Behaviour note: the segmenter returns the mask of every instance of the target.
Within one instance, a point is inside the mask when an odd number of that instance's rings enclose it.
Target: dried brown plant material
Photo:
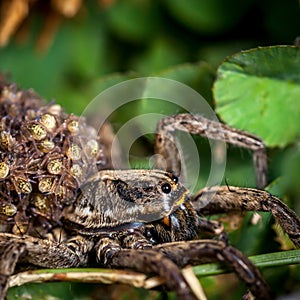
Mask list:
[[[65,1],[57,0],[52,0],[51,3],[54,8],[61,14],[68,18],[73,17],[77,14],[79,10],[82,5],[82,0],[63,0]]]
[[[52,44],[54,40],[56,33],[58,30],[63,20],[63,16],[58,13],[50,10],[46,17],[42,28],[38,38],[36,42],[36,47],[37,51],[41,53],[46,51]]]
[[[44,21],[43,24],[39,30],[39,34],[36,43],[36,50],[41,54],[51,47],[57,32],[66,18],[71,19],[79,15],[81,11],[85,12],[85,2],[82,0],[53,0],[49,1],[37,0],[4,0],[0,6],[0,47],[5,47],[14,36],[20,42],[24,42],[28,39],[30,30],[30,15],[36,13],[40,15]],[[111,5],[115,1],[111,0],[103,0],[99,2],[99,9],[105,8]]]
[[[10,38],[16,31],[20,25],[24,20],[27,16],[29,11],[29,4],[30,0],[13,0],[11,1],[5,1],[2,5],[1,9],[2,21],[0,24],[0,46],[5,46],[8,42]]]

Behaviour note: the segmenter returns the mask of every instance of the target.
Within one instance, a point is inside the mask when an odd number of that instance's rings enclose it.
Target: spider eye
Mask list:
[[[170,184],[168,183],[164,183],[161,187],[163,193],[167,194],[171,192],[172,189]]]
[[[172,178],[173,182],[176,184],[177,184],[179,180],[177,176],[173,175]]]

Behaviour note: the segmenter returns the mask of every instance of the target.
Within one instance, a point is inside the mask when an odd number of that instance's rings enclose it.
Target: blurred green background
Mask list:
[[[54,99],[69,112],[80,114],[89,102],[102,90],[124,80],[144,76],[161,76],[177,80],[188,85],[198,91],[214,108],[215,104],[212,89],[218,67],[225,58],[240,51],[260,46],[281,45],[292,45],[300,32],[300,3],[296,0],[243,0],[191,0],[187,2],[178,0],[114,0],[84,1],[76,0],[60,1],[74,8],[75,13],[68,16],[67,10],[58,5],[59,1],[30,1],[28,13],[11,34],[9,42],[0,49],[0,69],[13,81],[23,88],[32,88],[48,100]],[[283,146],[275,145],[268,148],[269,166],[270,190],[285,201],[300,214],[300,178],[299,171],[300,161],[299,140],[295,138]],[[262,214],[262,220],[258,226],[251,225],[252,214],[247,214],[244,222],[231,232],[231,242],[248,255],[276,251],[282,248],[291,248],[283,235],[274,241],[275,235],[273,222],[269,214]],[[248,151],[229,147],[226,173],[224,178],[232,185],[255,186],[251,155]],[[299,290],[299,268],[286,266],[264,270],[267,279],[279,294],[288,294]],[[236,293],[240,297],[242,290],[233,288],[239,285],[233,277],[204,278],[200,280],[207,288],[209,299],[233,299]],[[132,151],[133,165],[143,166],[143,157],[151,155],[153,146],[153,136],[140,139]],[[138,102],[129,108],[122,109],[113,116],[112,122],[115,129],[138,113],[147,112]],[[203,164],[204,170],[209,170],[210,149],[206,140],[196,138],[202,157],[207,155],[209,162]],[[178,113],[177,109],[157,103],[156,112]],[[5,8],[10,1],[1,1],[1,27],[7,17]],[[56,290],[58,299],[64,298],[61,293],[66,293],[66,298],[70,297],[69,292],[77,287],[70,288],[68,284],[65,289]],[[94,295],[89,297],[87,288],[82,294],[77,295],[77,299],[99,299]],[[206,178],[200,178],[198,187],[201,187]],[[250,119],[245,109],[244,120]],[[142,297],[138,290],[136,298]],[[274,115],[274,124],[278,116]]]
[[[70,104],[72,112],[79,113],[87,99],[86,95],[94,81],[101,77],[121,72],[131,73],[143,76],[162,73],[175,66],[182,64],[203,62],[207,63],[213,76],[218,65],[225,57],[241,50],[264,45],[292,44],[299,33],[300,26],[299,9],[299,2],[295,0],[282,1],[278,0],[242,0],[212,0],[208,1],[190,0],[188,5],[182,1],[168,0],[155,1],[145,0],[122,0],[94,1],[83,1],[76,15],[71,18],[63,17],[52,4],[59,1],[33,1],[27,17],[20,25],[10,41],[0,52],[0,66],[2,71],[10,73],[12,79],[25,88],[33,88],[47,99],[55,98],[61,103]]]

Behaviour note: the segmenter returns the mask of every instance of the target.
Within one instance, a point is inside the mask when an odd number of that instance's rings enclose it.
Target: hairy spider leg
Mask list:
[[[259,190],[251,188],[244,188],[228,186],[217,186],[215,187],[210,187],[202,189],[195,195],[191,201],[194,207],[200,215],[209,215],[232,212],[253,211],[258,211],[271,212],[276,220],[296,246],[300,248],[300,218],[286,205],[280,200],[266,191]]]
[[[177,299],[184,300],[195,300],[197,299],[190,288],[188,284],[184,278],[178,266],[168,258],[160,253],[156,251],[147,249],[143,250],[123,249],[113,255],[109,260],[109,264],[113,267],[118,267],[134,269],[138,271],[149,273],[155,273],[159,275],[164,279],[166,287],[171,290],[176,292],[177,296]]]
[[[21,243],[16,244],[12,241],[8,243],[8,244],[1,256],[0,263],[0,300],[5,299],[8,287],[8,280],[9,278],[13,273],[20,256],[24,253],[25,249],[25,244]]]
[[[263,278],[256,266],[237,249],[219,240],[196,240],[194,241],[188,241],[184,243],[177,242],[162,244],[154,246],[153,250],[157,250],[173,261],[177,266],[182,267],[189,265],[195,265],[214,262],[220,262],[224,263],[237,274],[238,277],[245,282],[253,295],[257,297],[257,299],[263,299],[265,300],[272,299],[271,292],[268,285]]]
[[[230,144],[251,150],[253,153],[253,160],[256,177],[256,184],[258,188],[264,188],[267,184],[267,163],[266,150],[263,141],[254,135],[235,129],[229,126],[203,117],[199,115],[185,114],[179,114],[161,119],[157,127],[155,146],[156,157],[156,165],[158,169],[163,169],[166,163],[166,171],[173,172],[176,176],[180,176],[181,167],[180,156],[175,141],[175,130],[186,132],[202,136],[210,139],[223,141]]]
[[[27,255],[21,258],[23,262],[47,268],[66,268],[83,266],[87,264],[88,256],[89,251],[92,249],[93,243],[81,237],[75,237],[62,243],[46,239],[41,239],[26,235],[22,236],[18,236],[7,233],[0,233],[0,249],[5,249],[1,256],[0,263],[0,300],[6,299],[5,298],[8,287],[8,282],[9,276],[13,274],[20,257],[25,251]]]

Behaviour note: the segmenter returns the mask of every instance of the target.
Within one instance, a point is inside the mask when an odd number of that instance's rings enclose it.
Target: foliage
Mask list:
[[[299,71],[300,59],[300,48],[288,46],[286,47],[270,47],[260,48],[242,52],[227,59],[220,67],[218,71],[218,79],[214,85],[215,98],[217,102],[217,111],[222,119],[231,126],[251,132],[263,138],[267,146],[274,147],[283,147],[292,142],[299,136],[298,120],[300,108],[295,100],[300,98],[300,75]],[[247,110],[247,120],[243,111]]]
[[[183,1],[160,0],[117,0],[102,2],[102,9],[96,1],[86,1],[73,19],[64,19],[56,31],[51,45],[42,52],[36,50],[37,41],[48,32],[43,31],[46,4],[39,3],[32,7],[27,21],[8,45],[0,50],[0,69],[4,72],[11,74],[11,79],[24,88],[32,88],[49,100],[54,98],[69,111],[79,115],[92,98],[106,88],[127,79],[143,76],[160,76],[174,79],[190,86],[200,93],[216,110],[223,121],[233,126],[249,131],[262,137],[268,146],[270,191],[280,197],[300,214],[300,177],[298,169],[300,161],[299,137],[300,53],[299,47],[285,46],[266,47],[273,45],[291,45],[299,32],[300,24],[300,10],[298,1],[263,0],[231,1],[215,0],[211,1],[197,0],[189,1],[189,6]],[[262,214],[262,219],[258,225],[251,225],[252,214],[247,214],[244,221],[230,235],[231,242],[248,255],[277,252],[281,248],[291,248],[285,237],[273,223],[269,214]],[[254,186],[254,177],[250,152],[229,147],[225,179],[230,185]],[[272,273],[267,268],[263,270],[268,280],[281,295],[300,289],[299,268],[283,266]],[[146,104],[141,101],[117,111],[111,118],[116,129],[133,116],[153,110],[159,112],[176,113],[180,110],[159,101]],[[228,285],[224,280],[209,277],[200,279],[207,287],[210,299],[222,298],[233,299],[235,291],[233,281]],[[142,157],[152,154],[152,136],[139,140],[131,155]],[[201,168],[209,170],[209,146],[205,140],[196,138],[203,156]],[[55,289],[55,297],[61,299],[71,297],[68,283],[61,288]],[[26,288],[26,294],[45,287],[51,295],[48,284]],[[78,294],[78,299],[91,299],[87,287]],[[143,159],[139,158],[132,162],[139,166],[143,165]],[[199,187],[206,181],[200,177]],[[27,38],[22,39],[25,30]]]

